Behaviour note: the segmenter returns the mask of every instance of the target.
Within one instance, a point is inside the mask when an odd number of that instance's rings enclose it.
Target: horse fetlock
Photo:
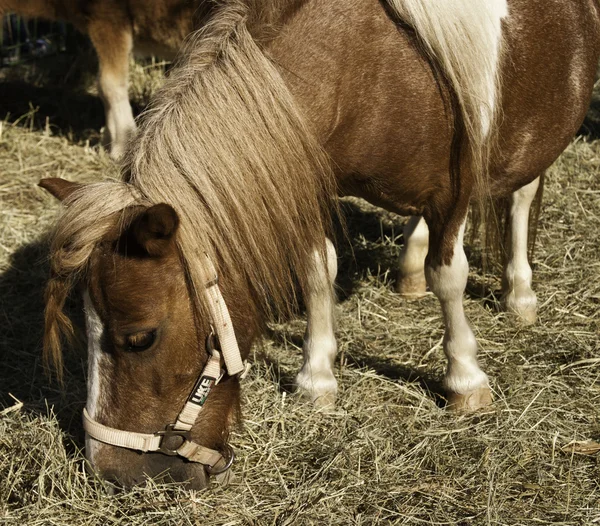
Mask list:
[[[462,362],[454,361],[450,362],[444,381],[447,394],[447,406],[449,410],[460,412],[473,412],[492,404],[492,397],[488,377],[479,367],[475,359],[470,359]]]
[[[450,358],[447,371],[444,380],[444,386],[448,392],[465,395],[481,388],[489,386],[489,381],[487,376],[480,368],[475,357],[460,360]]]
[[[125,153],[130,137],[135,133],[136,127],[135,123],[132,121],[126,121],[122,127],[111,129],[109,126],[105,131],[105,136],[103,139],[103,144],[110,149],[110,157],[117,162]]]

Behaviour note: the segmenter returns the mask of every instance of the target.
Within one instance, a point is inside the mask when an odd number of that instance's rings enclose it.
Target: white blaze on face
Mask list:
[[[105,404],[106,380],[103,371],[106,366],[106,359],[101,348],[101,344],[104,328],[102,322],[93,305],[87,289],[84,293],[84,309],[86,320],[86,327],[88,343],[88,367],[87,390],[87,401],[86,408],[91,418],[96,420],[101,412]],[[86,432],[86,456],[92,464],[102,444],[88,436]]]

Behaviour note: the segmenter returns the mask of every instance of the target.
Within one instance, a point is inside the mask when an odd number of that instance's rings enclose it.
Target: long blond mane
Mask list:
[[[123,168],[123,182],[103,183],[84,188],[74,194],[56,228],[51,249],[53,278],[48,285],[45,348],[47,357],[60,361],[60,333],[70,329],[63,318],[62,306],[66,292],[77,275],[86,268],[94,249],[127,208],[135,204],[165,202],[174,207],[180,217],[178,243],[200,314],[207,313],[203,285],[211,278],[206,263],[206,254],[218,269],[225,269],[229,286],[252,297],[259,312],[266,315],[274,311],[288,313],[297,305],[296,290],[306,288],[314,249],[325,251],[325,237],[330,231],[330,217],[336,210],[336,189],[328,159],[300,114],[280,75],[255,42],[248,28],[248,4],[240,1],[228,1],[187,45],[181,59],[143,117]]]

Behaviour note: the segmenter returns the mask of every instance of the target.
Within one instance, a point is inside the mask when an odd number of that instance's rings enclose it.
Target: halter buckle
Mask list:
[[[158,451],[169,456],[174,456],[178,455],[178,450],[189,438],[189,430],[182,430],[174,429],[175,424],[168,424],[164,430],[156,432],[154,435],[162,437],[159,445]]]

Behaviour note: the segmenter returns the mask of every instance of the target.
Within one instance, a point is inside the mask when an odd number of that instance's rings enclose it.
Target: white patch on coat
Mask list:
[[[485,94],[486,107],[481,108],[482,130],[484,135],[488,135],[490,131],[492,120],[496,112],[497,100],[499,71],[503,40],[502,33],[502,21],[508,17],[508,5],[506,0],[494,0],[488,2],[491,12],[490,28],[492,32],[488,52],[490,55],[490,67],[487,73],[487,78],[482,89]]]
[[[389,4],[397,13],[400,18],[411,24],[426,46],[445,71],[455,90],[462,100],[462,105],[466,120],[471,123],[476,145],[482,144],[489,133],[492,120],[496,111],[498,88],[498,70],[502,48],[502,21],[508,17],[509,13],[507,0],[426,0],[388,0]]]

